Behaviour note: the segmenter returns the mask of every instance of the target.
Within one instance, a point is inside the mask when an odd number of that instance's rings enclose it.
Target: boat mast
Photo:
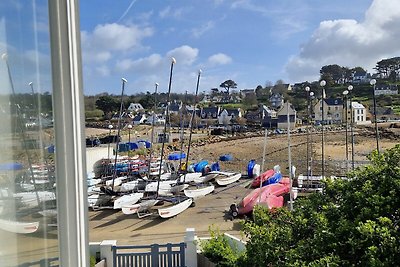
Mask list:
[[[290,206],[290,211],[293,211],[293,200],[292,181],[293,179],[292,174],[292,170],[291,153],[291,149],[290,126],[290,118],[289,109],[290,105],[288,101],[287,102],[287,129],[288,147],[288,160],[289,174],[289,178],[290,192],[289,190],[290,197],[290,201],[289,208]]]
[[[181,167],[182,161],[183,150],[184,138],[184,133],[185,121],[185,117],[183,111],[184,111],[183,108],[184,107],[182,103],[181,118],[181,134],[180,136],[181,140],[180,155],[179,159],[178,172]],[[187,89],[185,92],[185,99],[184,101],[186,106],[187,100]]]
[[[263,154],[262,161],[261,172],[259,173],[263,173],[264,171],[265,162],[266,152],[267,141],[268,131],[266,127],[265,129],[264,143],[263,150]],[[260,204],[261,200],[261,196],[262,180],[260,175],[260,187],[258,201]]]
[[[123,100],[125,84],[127,83],[127,80],[125,78],[121,78],[122,82],[121,98],[120,103],[120,107],[118,121],[117,139],[115,153],[114,168],[112,182],[112,190],[114,190],[114,181],[116,177],[117,173],[117,162],[118,150],[120,134],[121,125],[121,121],[123,105]]]
[[[151,143],[149,155],[148,164],[148,180],[150,177],[151,161],[153,152],[154,134],[155,120],[155,116],[157,104],[157,91],[159,84],[157,83],[155,83],[154,104],[152,118],[152,122],[151,137],[150,141]]]
[[[190,123],[190,129],[188,145],[188,149],[187,151],[185,169],[183,182],[184,184],[188,168],[188,163],[190,150],[192,135],[193,126],[193,122],[195,114],[197,103],[197,98],[199,86],[200,79],[202,71],[200,69],[198,72],[196,88],[195,95],[195,102],[191,118]]]
[[[171,87],[172,79],[173,67],[176,62],[175,58],[172,57],[171,60],[170,75],[169,79],[169,83],[167,97],[167,104],[165,114],[165,120],[163,132],[163,140],[161,150],[161,155],[159,171],[157,187],[156,194],[157,198],[158,196],[159,187],[160,181],[160,175],[161,177],[163,159],[166,135],[167,125],[167,117],[169,113],[170,101]]]
[[[40,199],[37,190],[35,178],[33,171],[32,164],[32,160],[30,155],[28,151],[28,146],[25,134],[25,130],[22,123],[21,118],[21,109],[19,105],[15,104],[17,115],[16,117],[17,123],[16,123],[21,133],[22,139],[24,145],[24,149],[26,154],[30,172],[34,186],[35,190],[35,194],[37,201],[39,207],[40,201]],[[3,55],[2,53],[2,59],[5,61],[7,69],[8,75],[9,80],[12,92],[12,94],[16,100],[16,94],[12,77],[8,61],[8,56],[5,52]]]

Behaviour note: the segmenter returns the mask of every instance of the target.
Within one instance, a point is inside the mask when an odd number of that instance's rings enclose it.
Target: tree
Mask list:
[[[118,110],[120,106],[120,104],[114,97],[107,95],[103,95],[105,96],[100,96],[98,100],[96,100],[96,108],[103,111],[105,117],[109,117],[111,112]]]
[[[387,78],[391,78],[392,80],[396,81],[400,71],[400,57],[392,57],[394,58],[384,59],[376,63],[376,67],[374,68],[383,79]]]
[[[322,67],[320,71],[321,79],[325,79],[327,83],[328,84],[330,83],[328,82],[333,82],[333,84],[338,84],[343,82],[345,76],[346,68],[344,68],[336,64],[332,64],[334,65],[327,65]]]
[[[230,89],[237,88],[237,83],[232,80],[228,80],[224,81],[224,82],[220,84],[220,87],[225,89],[227,94],[229,95],[229,93]]]
[[[258,106],[257,105],[258,103],[257,98],[255,94],[246,94],[242,102],[246,107]]]

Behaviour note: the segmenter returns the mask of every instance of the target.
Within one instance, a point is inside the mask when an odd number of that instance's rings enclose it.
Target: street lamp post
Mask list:
[[[131,133],[132,125],[130,124],[127,126],[128,130],[128,137],[129,151],[130,149],[131,135]]]
[[[351,149],[352,165],[352,169],[353,171],[355,167],[354,162],[354,138],[353,123],[354,119],[353,118],[352,98],[352,93],[353,87],[354,86],[350,85],[348,87],[349,94],[350,116],[350,123],[351,141]]]
[[[321,80],[320,82],[321,90],[321,95],[322,115],[321,120],[322,118],[321,127],[322,125],[321,132],[321,151],[322,155],[321,159],[321,163],[322,177],[326,176],[325,175],[324,150],[324,118],[325,120],[324,111],[324,107],[325,91],[324,86],[326,85],[326,81],[325,80]]]
[[[313,156],[313,138],[311,128],[312,123],[311,122],[310,129],[310,159],[309,170],[310,176],[314,175],[312,174]],[[310,118],[312,118],[312,105],[313,105],[312,101],[314,97],[314,92],[310,92],[309,97],[310,95]],[[312,122],[312,119],[311,120]]]
[[[375,124],[376,142],[376,147],[378,154],[380,153],[379,148],[379,134],[377,121],[376,106],[376,99],[375,90],[376,80],[371,78],[370,83],[373,87],[373,104],[374,118]]]
[[[343,95],[345,106],[345,141],[346,159],[346,171],[348,171],[348,164],[349,160],[348,155],[348,112],[348,107],[347,109],[348,103],[347,96],[349,92],[350,91],[347,90],[343,91]]]
[[[310,137],[310,87],[306,85],[305,90],[307,93],[307,152],[306,150],[307,156],[307,161],[306,165],[307,171],[307,180],[309,179],[310,171],[310,151],[309,147]]]
[[[110,152],[111,136],[111,130],[113,129],[113,125],[109,124],[111,125],[108,125],[109,131],[108,146],[108,153],[107,168],[107,176],[109,172],[110,158]]]

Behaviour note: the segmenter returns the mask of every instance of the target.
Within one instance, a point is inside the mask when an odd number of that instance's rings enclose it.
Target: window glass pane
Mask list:
[[[31,266],[36,262],[36,266],[49,266],[48,258],[58,258],[58,246],[56,220],[56,205],[54,167],[54,150],[52,110],[52,97],[49,35],[48,22],[48,10],[47,1],[41,0],[26,1],[2,0],[0,4],[0,53],[2,57],[0,61],[0,147],[1,151],[0,156],[0,266],[15,266],[22,265]]]

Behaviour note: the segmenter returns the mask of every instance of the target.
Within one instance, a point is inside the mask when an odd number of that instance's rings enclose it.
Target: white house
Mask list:
[[[242,116],[241,110],[238,108],[236,109],[223,109],[221,113],[218,116],[218,123],[221,125],[228,125],[232,123],[232,119],[234,119]]]
[[[144,114],[140,114],[136,115],[132,120],[132,123],[135,125],[139,125],[144,123],[147,119],[146,115]]]
[[[153,121],[153,117],[154,119],[154,124],[157,125],[164,125],[165,123],[165,117],[164,119],[161,115],[155,114],[153,114],[149,116],[146,121],[146,124],[152,125]]]
[[[397,85],[377,84],[375,88],[375,95],[396,95],[398,94],[398,90]]]
[[[358,124],[367,124],[371,122],[369,120],[367,123],[366,116],[366,108],[361,104],[357,102],[352,102],[351,105],[352,110],[353,114],[353,123]]]
[[[128,108],[127,107],[128,111],[132,112],[136,112],[143,111],[144,110],[143,106],[139,103],[130,103],[129,107]]]

